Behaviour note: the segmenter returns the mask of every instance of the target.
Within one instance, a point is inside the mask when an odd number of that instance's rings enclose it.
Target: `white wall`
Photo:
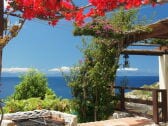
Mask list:
[[[167,89],[167,101],[168,103],[168,55],[162,55],[164,56],[159,56],[159,85],[160,89]],[[168,108],[168,104],[167,103],[167,108]]]

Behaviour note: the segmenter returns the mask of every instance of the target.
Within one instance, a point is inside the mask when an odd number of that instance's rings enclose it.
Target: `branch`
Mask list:
[[[74,4],[73,0],[71,0],[69,1],[73,4],[72,5],[76,7],[75,2]]]
[[[94,5],[90,4],[89,4],[87,5],[82,7],[78,7],[81,9],[85,9]]]
[[[20,14],[14,14],[13,12],[9,12],[5,11],[4,14],[16,17],[24,19],[23,18]]]
[[[25,22],[25,19],[19,23],[21,23],[20,27],[19,25],[13,25],[9,31],[9,34],[5,36],[2,38],[0,38],[0,47],[2,47],[2,48],[6,46],[9,42],[10,41],[15,37],[16,37],[22,28]]]

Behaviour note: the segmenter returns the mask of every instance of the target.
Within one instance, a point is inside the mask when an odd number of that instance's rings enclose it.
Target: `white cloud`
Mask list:
[[[121,68],[117,69],[117,71],[138,71],[140,69],[136,68]]]
[[[79,69],[79,67],[73,67],[61,66],[63,67],[49,69],[48,71],[51,72],[70,72],[71,69]],[[140,69],[136,68],[120,68],[116,70],[119,71],[123,72],[126,71],[124,72],[129,71],[137,71]]]
[[[47,70],[50,72],[70,72],[71,69],[78,69],[78,67],[71,67],[63,66],[59,68],[54,68]]]
[[[26,72],[31,68],[23,68],[16,67],[12,68],[2,68],[2,72],[9,73],[22,73]]]
[[[62,66],[64,67],[57,68],[53,68],[48,70],[48,71],[53,72],[69,72],[70,71],[70,67]]]

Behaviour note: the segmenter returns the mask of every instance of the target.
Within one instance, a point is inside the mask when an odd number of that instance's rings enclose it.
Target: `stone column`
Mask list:
[[[167,89],[167,103],[168,101],[168,55],[162,55],[164,56],[159,56],[159,85],[160,89]],[[167,107],[168,109],[168,106]]]

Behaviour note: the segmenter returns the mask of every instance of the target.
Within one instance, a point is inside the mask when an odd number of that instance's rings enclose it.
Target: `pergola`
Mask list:
[[[167,91],[168,92],[168,46],[161,46],[153,50],[130,50],[124,49],[122,52],[122,54],[137,55],[148,55],[159,56],[159,85],[160,89],[166,89]],[[125,36],[125,44],[129,45],[136,42],[147,39],[152,38],[164,39],[168,39],[168,19],[165,19],[161,20],[152,24],[146,26],[144,27],[152,29],[150,31],[150,32],[143,31],[139,32],[140,31],[134,31],[128,32]],[[167,99],[168,97],[168,93],[167,94]],[[168,109],[168,106],[167,107]]]
[[[133,43],[137,43],[144,40],[153,38],[166,40],[167,39],[168,39],[168,18],[161,20],[151,24],[141,27],[141,29],[137,29],[129,31],[124,32],[116,31],[113,29],[112,28],[107,31],[105,31],[105,35],[103,34],[99,34],[99,37],[111,39],[113,39],[113,37],[120,36],[118,37],[122,36],[122,39],[116,42],[113,41],[111,42],[112,48],[115,47],[116,44],[120,44],[121,43],[119,46],[121,50],[120,52],[121,54],[138,55],[150,55],[159,56],[159,85],[160,89],[166,89],[167,91],[168,92],[168,46],[161,46],[154,50],[130,50],[124,49],[127,47],[133,44]],[[99,24],[102,25],[101,22],[98,21],[91,23],[85,27],[83,28],[79,28],[75,29],[74,34],[79,36],[84,34],[85,35],[91,35],[97,37],[98,37],[96,31],[101,31],[104,29],[101,27],[97,27],[94,29],[90,28],[91,25],[93,27],[95,24],[99,26]],[[168,93],[167,94],[167,99],[168,97]]]

